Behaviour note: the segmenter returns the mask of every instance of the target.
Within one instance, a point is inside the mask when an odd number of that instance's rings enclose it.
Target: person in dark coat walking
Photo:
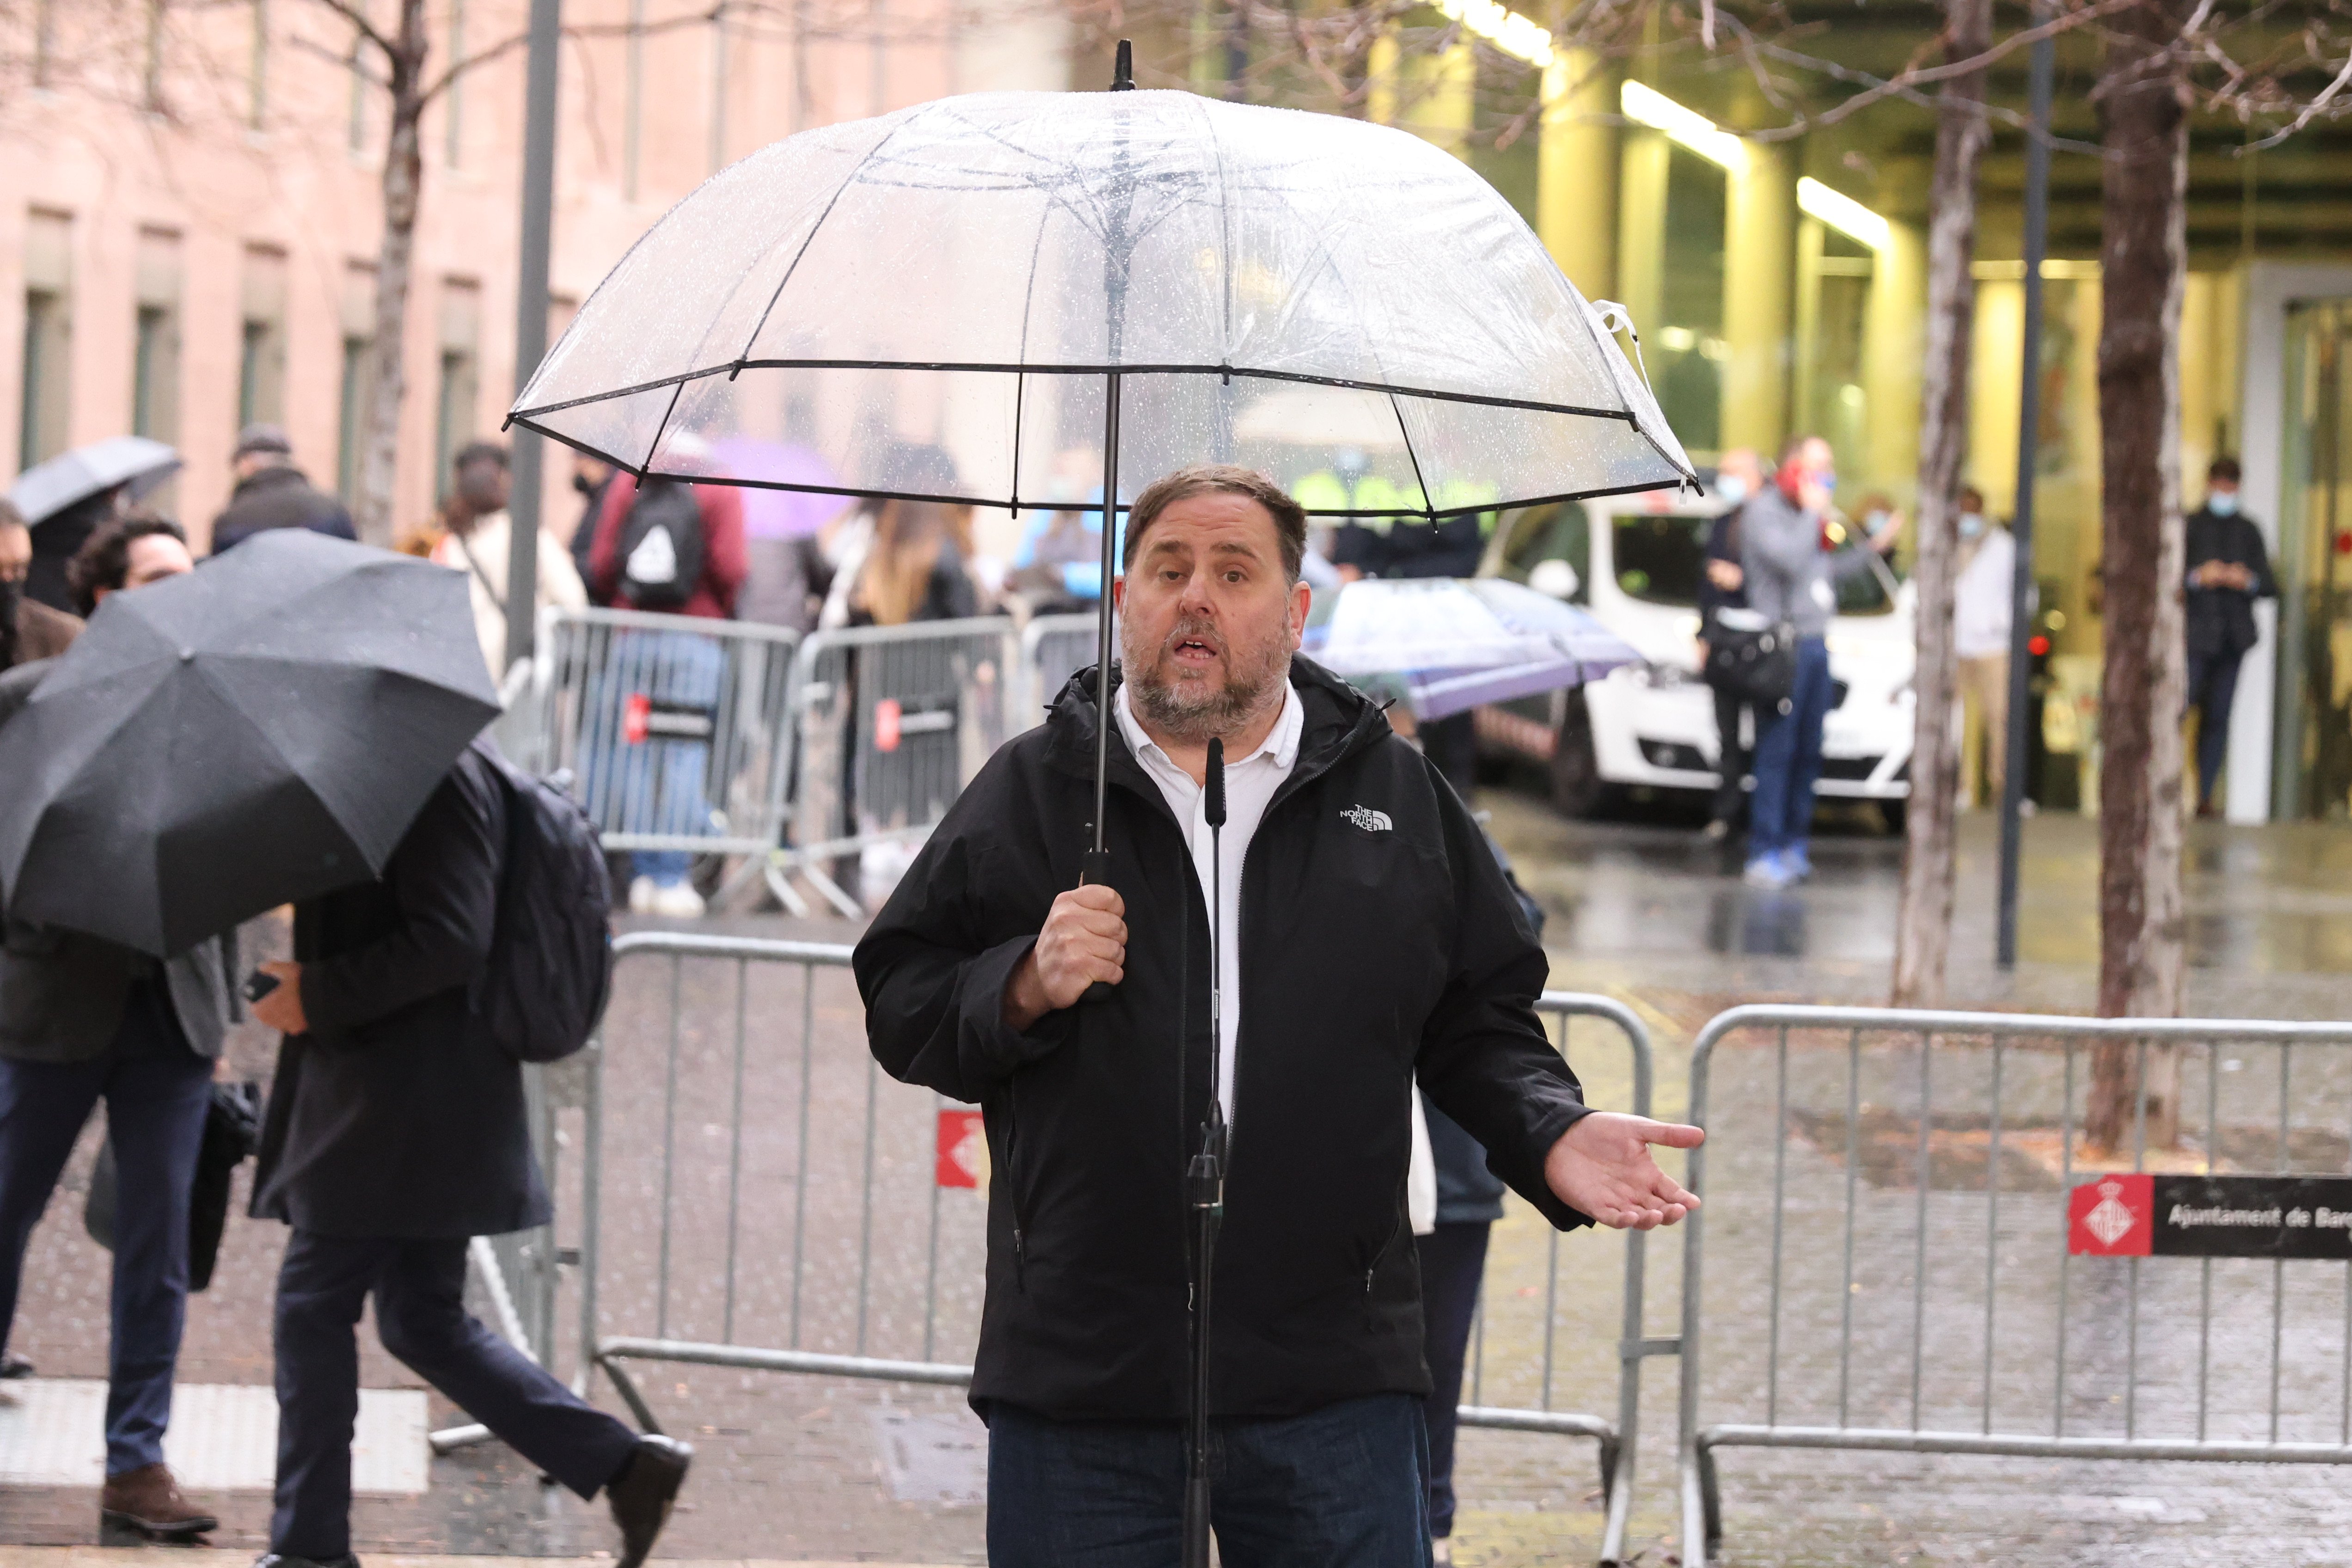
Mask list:
[[[2188,650],[2188,706],[2198,713],[2198,816],[2220,816],[2217,788],[2227,754],[2229,729],[2242,660],[2260,639],[2252,607],[2255,600],[2278,596],[2260,526],[2239,509],[2240,464],[2224,455],[2210,464],[2206,503],[2185,520],[2187,569],[2185,618]]]
[[[118,1163],[102,1520],[152,1538],[184,1540],[217,1527],[215,1519],[183,1497],[163,1455],[189,1286],[189,1214],[215,1065],[236,1009],[236,933],[212,938],[165,963],[79,932],[10,921],[0,926],[0,1352],[13,1325],[26,1248],[92,1108],[103,1097]],[[0,736],[48,670],[47,661],[26,661],[0,675]],[[28,1375],[30,1364],[5,1355],[7,1376]],[[94,584],[97,597],[123,588],[120,578]]]
[[[1696,596],[1700,618],[1701,668],[1706,672],[1706,646],[1718,611],[1747,608],[1740,525],[1744,506],[1764,487],[1760,458],[1753,449],[1742,447],[1725,452],[1719,461],[1716,489],[1727,505],[1709,523]],[[1726,839],[1736,827],[1744,805],[1751,750],[1747,730],[1761,727],[1751,704],[1735,687],[1709,679],[1718,740],[1717,784],[1705,836],[1713,840]]]
[[[259,1150],[253,1214],[290,1225],[275,1308],[276,1380],[280,1407],[276,1501],[265,1568],[350,1563],[351,1443],[360,1393],[354,1327],[371,1295],[384,1347],[530,1460],[586,1500],[604,1489],[623,1535],[622,1568],[639,1568],[686,1475],[692,1450],[662,1436],[641,1436],[588,1404],[465,1311],[463,1298],[468,1238],[547,1224],[551,1211],[528,1134],[521,1070],[468,1003],[490,953],[508,823],[506,789],[478,743],[461,756],[395,849],[382,878],[297,906],[294,962],[262,965],[279,984],[254,1005],[257,1019],[285,1033]]]
[[[357,538],[351,514],[341,500],[318,489],[293,463],[290,439],[282,426],[256,423],[239,432],[233,461],[237,480],[227,506],[213,522],[210,551],[216,557],[257,533],[275,529],[298,528],[347,540]]]
[[[1377,528],[1350,519],[1334,530],[1333,560],[1343,583],[1369,578],[1393,579],[1474,578],[1484,552],[1486,526],[1480,514],[1469,514],[1433,521],[1402,515]],[[1465,801],[1471,797],[1476,783],[1477,747],[1474,711],[1465,711],[1421,723],[1418,732],[1423,750]]]
[[[20,664],[54,658],[67,649],[83,628],[79,617],[38,602],[24,592],[34,557],[31,533],[15,507],[0,498],[0,672]]]
[[[1532,1009],[1549,967],[1470,812],[1365,696],[1297,654],[1306,614],[1303,510],[1262,474],[1206,465],[1170,474],[1138,497],[1124,543],[1121,667],[1112,671],[1108,880],[1079,886],[1092,795],[1098,672],[1073,676],[1045,724],[1001,747],[951,808],[861,942],[854,958],[874,1056],[891,1075],[982,1106],[992,1157],[986,1293],[971,1399],[991,1426],[989,1546],[995,1565],[1176,1563],[1181,1531],[1189,1300],[1183,1176],[1205,1116],[1213,1050],[1233,1138],[1214,1288],[1211,1409],[1227,1460],[1216,1477],[1214,1522],[1227,1561],[1423,1564],[1429,1551],[1421,1402],[1431,1387],[1406,1195],[1412,1082],[1489,1149],[1492,1169],[1557,1226],[1670,1224],[1696,1203],[1650,1161],[1649,1142],[1695,1146],[1700,1131],[1590,1110]],[[1202,783],[1210,740],[1225,743],[1229,820],[1215,847],[1202,813]],[[1211,867],[1222,885],[1221,1016],[1210,1024]]]

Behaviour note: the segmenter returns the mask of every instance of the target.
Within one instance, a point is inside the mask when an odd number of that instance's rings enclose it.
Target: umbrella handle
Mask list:
[[[1108,885],[1110,855],[1108,850],[1088,848],[1082,856],[1081,885]],[[1109,1002],[1114,996],[1114,988],[1108,982],[1097,981],[1090,984],[1080,999],[1081,1004],[1100,1004]]]

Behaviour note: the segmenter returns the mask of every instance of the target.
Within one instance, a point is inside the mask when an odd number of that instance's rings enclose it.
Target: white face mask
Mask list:
[[[1982,533],[1985,526],[1985,521],[1981,514],[1974,512],[1962,512],[1958,519],[1958,532],[1962,538],[1973,538]]]
[[[2207,509],[2215,515],[2225,517],[2234,515],[2238,510],[2239,498],[2235,490],[2224,491],[2217,489],[2210,493],[2207,501]]]
[[[1742,477],[1727,474],[1719,474],[1715,485],[1716,491],[1721,500],[1729,505],[1737,505],[1746,499],[1748,492],[1748,485]]]

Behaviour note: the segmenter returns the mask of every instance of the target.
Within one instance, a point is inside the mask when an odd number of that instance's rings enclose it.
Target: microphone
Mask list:
[[[1221,828],[1226,819],[1226,808],[1223,747],[1221,738],[1212,737],[1208,742],[1205,778],[1205,820],[1213,828]]]
[[[1228,1132],[1222,1108],[1222,829],[1226,818],[1223,745],[1213,736],[1207,745],[1202,806],[1213,841],[1210,896],[1211,942],[1211,1024],[1209,1097],[1201,1145],[1187,1171],[1187,1198],[1193,1227],[1189,1245],[1192,1294],[1190,1345],[1187,1478],[1181,1539],[1181,1568],[1209,1568],[1212,1522],[1210,1407],[1211,1290],[1214,1253],[1223,1212],[1223,1173]]]

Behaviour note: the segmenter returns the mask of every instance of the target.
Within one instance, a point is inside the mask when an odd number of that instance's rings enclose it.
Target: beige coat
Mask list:
[[[507,636],[506,600],[511,527],[509,514],[503,510],[483,517],[467,535],[447,534],[436,545],[431,558],[437,563],[467,573],[475,621],[485,659],[495,681],[504,668]],[[553,605],[570,609],[586,608],[587,596],[566,547],[542,528],[539,539],[537,611]]]

